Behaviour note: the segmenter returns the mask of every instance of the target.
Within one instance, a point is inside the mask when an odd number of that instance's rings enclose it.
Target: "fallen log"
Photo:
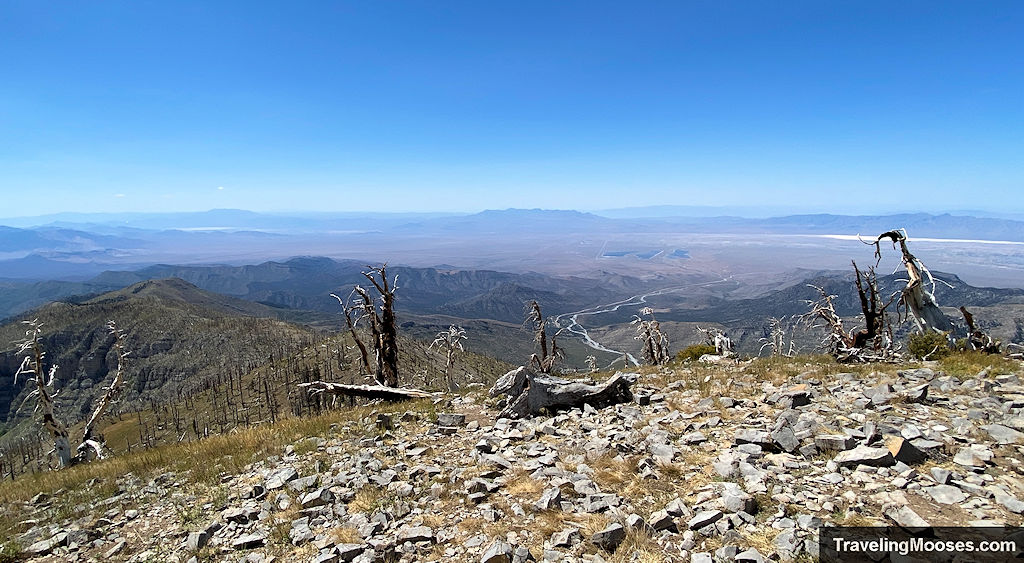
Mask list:
[[[637,381],[638,373],[617,373],[603,383],[595,384],[567,380],[547,374],[537,373],[523,366],[509,372],[497,381],[489,393],[493,397],[504,395],[508,397],[508,401],[497,417],[519,418],[589,405],[596,408],[631,401],[633,397],[631,387]]]
[[[415,389],[407,389],[378,385],[356,385],[342,384],[320,381],[298,384],[312,395],[325,394],[379,399],[393,402],[426,398],[433,398],[434,394],[429,392]]]

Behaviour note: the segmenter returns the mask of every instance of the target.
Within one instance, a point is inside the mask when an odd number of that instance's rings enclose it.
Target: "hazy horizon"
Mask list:
[[[429,211],[376,211],[305,209],[278,211],[263,211],[241,208],[214,208],[191,211],[69,211],[37,214],[29,213],[0,216],[0,226],[31,227],[63,222],[74,223],[93,220],[112,221],[128,218],[140,218],[166,216],[195,216],[225,214],[249,214],[271,218],[327,217],[334,216],[370,217],[403,216],[442,217],[465,216],[488,212],[540,211],[545,212],[573,212],[615,219],[638,218],[701,218],[730,217],[746,219],[760,219],[807,215],[819,215],[877,217],[920,214],[936,216],[947,215],[970,217],[1024,220],[1024,213],[978,209],[934,209],[930,210],[893,208],[884,210],[859,208],[830,210],[780,206],[775,207],[757,206],[703,206],[662,205],[599,209],[571,208],[506,208]]]

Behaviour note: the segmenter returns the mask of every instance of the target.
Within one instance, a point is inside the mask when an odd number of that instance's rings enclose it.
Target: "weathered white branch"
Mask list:
[[[299,388],[305,388],[312,396],[321,394],[360,397],[390,401],[400,401],[434,397],[434,394],[426,391],[414,389],[405,389],[381,385],[354,385],[342,384],[320,381],[299,384]]]

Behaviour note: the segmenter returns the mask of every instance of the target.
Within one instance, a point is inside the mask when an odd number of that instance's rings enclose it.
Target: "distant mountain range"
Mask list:
[[[774,244],[787,249],[827,247],[827,239],[799,240],[791,238],[809,235],[874,235],[896,228],[905,228],[912,238],[1005,241],[1020,244],[999,249],[1010,267],[1024,262],[1024,220],[916,213],[884,216],[797,215],[769,218],[666,216],[640,217],[608,217],[592,213],[534,209],[508,209],[469,214],[361,214],[355,213],[263,214],[237,210],[218,210],[202,213],[63,215],[40,218],[34,221],[54,220],[43,226],[28,226],[33,220],[14,220],[20,227],[0,227],[0,279],[85,281],[107,270],[135,270],[159,264],[251,264],[266,261],[282,261],[298,255],[316,255],[428,267],[447,264],[466,270],[536,271],[589,277],[600,270],[644,277],[693,271],[686,261],[721,270],[723,265],[707,265],[706,258],[730,260],[741,268],[746,257],[722,254],[714,245],[731,252],[750,241],[776,236]],[[1006,283],[1014,276],[986,265],[987,278]],[[990,264],[997,261],[971,250],[973,263]],[[802,263],[793,267],[834,268],[836,263]],[[693,253],[691,241],[702,241],[706,248],[703,255]]]
[[[321,257],[300,257],[282,262],[267,262],[250,266],[187,266],[157,265],[134,271],[107,271],[85,282],[0,282],[0,318],[16,314],[50,300],[66,299],[73,296],[114,290],[151,279],[179,278],[206,290],[274,307],[337,314],[340,310],[338,302],[329,294],[336,293],[345,299],[355,285],[369,285],[362,273],[367,265],[354,260],[339,261]],[[515,274],[495,271],[405,267],[395,266],[388,269],[389,275],[398,278],[397,306],[400,310],[420,314],[446,314],[462,318],[478,318],[520,323],[523,316],[523,302],[533,299],[541,301],[555,314],[587,306],[595,300],[613,299],[625,293],[643,290],[650,284],[640,279],[611,275],[596,279],[565,277],[558,278],[535,273]]]
[[[881,215],[791,214],[767,217],[742,215],[748,208],[714,208],[661,206],[645,208],[628,208],[592,213],[567,210],[525,209],[488,210],[472,214],[417,213],[314,213],[274,214],[228,209],[189,213],[65,214],[0,220],[0,238],[0,252],[23,250],[54,250],[57,245],[119,247],[144,244],[144,231],[193,230],[261,231],[284,233],[356,231],[377,232],[398,231],[525,232],[531,229],[584,230],[620,230],[641,227],[654,231],[683,228],[698,229],[702,232],[756,232],[838,234],[869,234],[901,227],[920,237],[1024,241],[1024,220],[1016,216],[1004,217],[955,214],[904,213]]]

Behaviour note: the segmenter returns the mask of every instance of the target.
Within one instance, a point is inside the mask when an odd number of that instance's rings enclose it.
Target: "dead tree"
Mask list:
[[[530,356],[530,364],[537,367],[540,372],[547,374],[551,372],[557,361],[564,358],[564,350],[557,343],[557,337],[561,330],[551,337],[549,346],[546,329],[546,319],[542,316],[541,308],[537,301],[533,300],[527,303],[527,309],[525,325],[532,325],[535,341],[539,347],[540,354],[535,353]]]
[[[660,330],[660,325],[654,316],[653,308],[645,307],[633,319],[630,323],[636,326],[636,334],[633,338],[642,342],[642,356],[649,365],[663,365],[668,363],[671,359],[668,349],[669,344],[667,336]],[[650,318],[645,320],[644,315]]]
[[[438,333],[428,349],[436,347],[444,352],[446,357],[446,364],[444,370],[444,380],[446,385],[451,393],[455,393],[459,390],[459,386],[455,381],[452,374],[452,370],[457,352],[464,352],[462,341],[466,339],[466,332],[463,328],[451,325],[448,330],[442,331]]]
[[[413,389],[406,389],[377,385],[350,385],[319,381],[312,382],[299,384],[299,388],[305,388],[311,396],[324,395],[359,397],[389,401],[401,401],[435,397],[431,392]]]
[[[108,322],[107,327],[115,339],[114,347],[118,356],[118,364],[113,380],[97,403],[85,426],[83,439],[75,450],[76,455],[72,456],[72,451],[68,428],[56,418],[54,410],[54,399],[58,393],[51,391],[58,366],[53,364],[44,374],[45,353],[39,340],[42,329],[38,320],[24,321],[29,328],[26,332],[26,339],[19,344],[19,354],[26,354],[15,376],[15,384],[18,377],[24,374],[35,387],[28,395],[22,405],[31,398],[36,397],[34,412],[41,414],[43,426],[52,437],[54,444],[53,452],[56,456],[60,468],[97,458],[107,457],[109,453],[101,437],[97,435],[96,424],[119,394],[123,381],[125,361],[129,354],[124,345],[124,333],[116,327],[113,321]]]
[[[759,354],[768,348],[771,356],[793,357],[796,352],[795,344],[791,335],[788,348],[786,345],[786,331],[783,325],[785,321],[786,317],[779,318],[773,317],[769,319],[769,324],[764,333],[766,335],[759,340],[762,344],[759,350]]]
[[[799,318],[806,324],[818,328],[826,328],[826,334],[822,342],[823,347],[840,362],[892,361],[898,357],[898,350],[893,341],[891,326],[885,311],[895,299],[895,295],[884,303],[879,294],[873,267],[864,275],[853,262],[855,273],[855,283],[865,321],[865,328],[847,331],[843,325],[843,319],[836,313],[833,300],[837,298],[818,286],[808,285],[819,293],[819,299],[806,301],[811,310]]]
[[[346,320],[347,327],[360,353],[361,367],[364,373],[369,374],[371,370],[368,357],[368,352],[364,344],[356,331],[356,322],[359,318],[353,319],[353,312],[356,308],[351,306],[352,298],[355,293],[354,290],[349,296],[348,301],[342,300],[342,298],[336,294],[332,293],[331,296],[337,299],[343,310]]]
[[[976,326],[973,315],[963,305],[959,309],[963,316],[968,329],[967,343],[970,348],[988,354],[999,354],[1001,351],[1001,342],[993,339],[993,338]]]
[[[110,335],[114,337],[114,349],[117,356],[117,366],[114,377],[97,404],[85,426],[82,442],[77,449],[76,462],[88,461],[93,456],[99,460],[109,456],[109,451],[102,436],[97,436],[95,426],[99,419],[118,398],[120,394],[125,370],[125,363],[130,353],[125,346],[125,334],[123,330],[119,329],[114,321],[108,321],[107,328]]]
[[[350,333],[360,351],[362,364],[367,372],[372,371],[374,378],[379,385],[397,387],[399,378],[397,330],[394,308],[394,294],[397,289],[397,276],[389,283],[386,270],[387,264],[374,268],[368,266],[369,270],[360,273],[370,281],[380,301],[379,307],[368,290],[359,285],[355,286],[347,300],[343,302],[336,294],[332,294],[342,305]],[[367,348],[356,330],[356,326],[363,318],[368,322],[371,335],[371,343],[374,353],[374,365],[371,370]]]
[[[716,355],[725,357],[733,354],[732,342],[725,332],[716,328],[704,328],[696,326],[696,330],[702,337],[703,341],[706,345],[715,347]]]
[[[875,351],[882,351],[890,349],[893,341],[891,325],[885,310],[896,300],[896,295],[891,296],[884,304],[878,290],[875,269],[871,266],[866,273],[862,273],[854,260],[852,264],[855,272],[855,283],[865,323],[865,328],[851,334],[853,348],[869,348]]]
[[[876,267],[881,259],[880,242],[884,239],[890,239],[895,247],[898,243],[902,257],[902,263],[908,274],[907,284],[900,296],[899,306],[910,315],[921,332],[933,331],[940,332],[950,332],[953,328],[952,323],[940,309],[934,297],[935,279],[923,263],[910,252],[907,246],[908,235],[904,229],[897,229],[880,234],[873,243],[867,242],[875,247]]]
[[[50,392],[58,366],[53,364],[44,375],[44,364],[45,354],[39,341],[41,326],[38,320],[22,321],[30,327],[26,332],[26,339],[20,343],[18,354],[25,354],[22,364],[15,374],[15,385],[19,375],[25,375],[28,381],[36,386],[24,400],[36,397],[34,412],[41,414],[43,426],[49,433],[53,440],[55,453],[61,468],[72,465],[72,454],[67,427],[56,418],[54,412],[54,398],[56,394]]]
[[[399,380],[397,329],[394,308],[394,293],[397,289],[397,276],[389,283],[386,270],[387,264],[377,267],[361,273],[372,285],[380,302],[379,307],[368,290],[356,284],[347,301],[332,294],[343,306],[349,331],[359,349],[362,363],[367,372],[371,371],[367,349],[355,327],[365,318],[369,327],[372,339],[371,344],[375,355],[372,371],[377,385],[346,385],[316,380],[300,384],[300,388],[305,388],[310,396],[327,395],[370,398],[392,401],[406,400],[434,396],[429,392],[413,389],[397,389]]]

